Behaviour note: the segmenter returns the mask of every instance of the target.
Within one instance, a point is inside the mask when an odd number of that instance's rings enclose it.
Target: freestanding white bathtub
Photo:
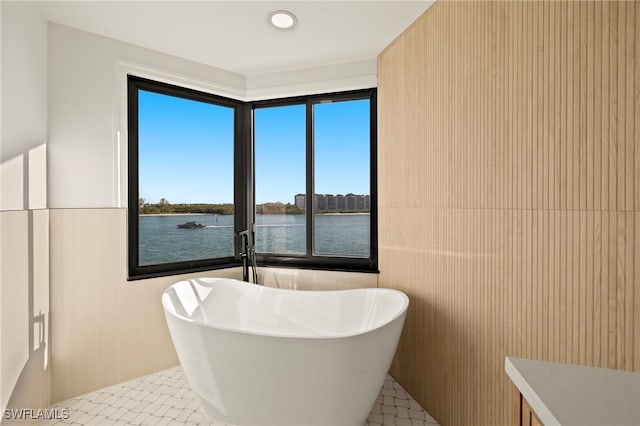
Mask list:
[[[374,288],[333,291],[303,291],[271,288],[230,279],[202,278],[174,283],[163,293],[162,301],[170,333],[187,380],[198,397],[206,414],[215,420],[243,426],[360,426],[364,424],[382,386],[397,346],[408,306],[408,297],[403,293],[395,290]]]

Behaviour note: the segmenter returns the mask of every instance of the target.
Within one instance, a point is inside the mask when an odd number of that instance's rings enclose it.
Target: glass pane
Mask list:
[[[256,251],[260,253],[283,254],[306,254],[305,184],[306,178],[305,143],[306,137],[305,114],[305,105],[284,106],[254,109],[256,225]]]
[[[234,154],[234,109],[227,107],[140,90],[138,94],[139,100],[139,227],[139,265],[148,265],[234,256],[234,178],[233,174]]]
[[[314,255],[366,257],[370,254],[370,103],[368,99],[316,104],[314,108],[314,169],[315,173],[314,204]]]

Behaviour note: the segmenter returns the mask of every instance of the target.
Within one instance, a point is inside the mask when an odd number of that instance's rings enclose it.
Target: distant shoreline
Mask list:
[[[194,216],[213,215],[221,215],[223,214],[211,213],[153,213],[149,214],[141,214],[138,216]]]
[[[174,216],[204,216],[206,215],[211,216],[215,216],[219,215],[221,216],[225,216],[225,214],[219,213],[151,213],[149,214],[141,214],[138,216],[165,216],[169,217]],[[338,216],[340,215],[351,216],[366,215],[370,215],[370,212],[319,212],[318,215]],[[284,214],[267,214],[270,215],[286,215]]]
[[[315,214],[328,215],[370,215],[370,212],[320,212]]]

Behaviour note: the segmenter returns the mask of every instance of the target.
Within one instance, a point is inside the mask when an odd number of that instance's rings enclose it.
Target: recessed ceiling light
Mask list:
[[[278,10],[273,12],[269,16],[269,20],[271,24],[280,29],[290,29],[294,27],[297,21],[296,17],[290,12],[283,10]]]

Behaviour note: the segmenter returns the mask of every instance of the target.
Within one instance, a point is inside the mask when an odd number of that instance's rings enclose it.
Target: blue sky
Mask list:
[[[233,109],[144,91],[139,91],[139,150],[140,196],[152,204],[164,197],[171,203],[233,203]],[[344,193],[369,194],[369,104],[367,99],[314,105],[316,193]],[[305,193],[305,105],[294,105],[282,107],[257,108],[255,118],[256,167],[256,203],[277,201],[293,203],[294,194]]]
[[[151,203],[157,203],[162,197],[173,203],[233,203],[233,109],[139,90],[139,196]]]

